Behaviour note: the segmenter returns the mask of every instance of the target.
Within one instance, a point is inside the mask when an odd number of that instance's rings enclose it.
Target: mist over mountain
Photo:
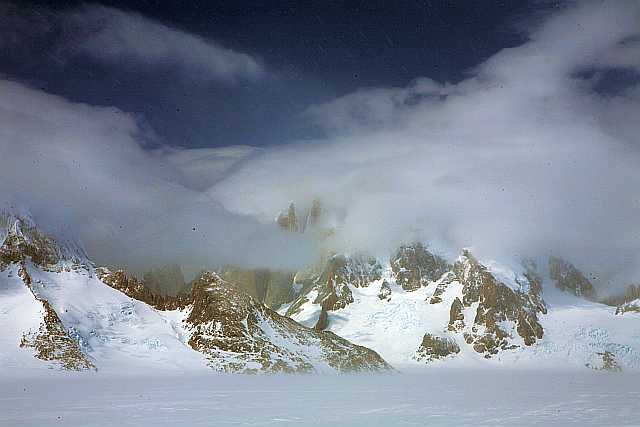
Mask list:
[[[0,168],[4,178],[0,181],[3,209],[27,208],[40,224],[56,235],[73,234],[100,263],[127,266],[138,273],[174,262],[194,272],[207,266],[229,264],[292,270],[313,262],[321,251],[311,234],[283,233],[274,220],[292,201],[307,210],[315,198],[321,200],[334,233],[321,243],[323,249],[388,255],[405,241],[424,240],[450,260],[464,247],[470,247],[479,258],[518,264],[522,258],[556,255],[567,258],[602,284],[621,289],[640,278],[640,233],[637,229],[640,147],[636,138],[640,131],[640,87],[639,6],[635,1],[572,2],[524,26],[525,43],[498,52],[467,71],[463,80],[449,82],[420,77],[402,87],[365,87],[331,101],[315,103],[289,119],[321,128],[324,137],[263,147],[184,148],[149,129],[144,116],[105,105],[87,105],[46,93],[31,82],[5,75],[0,83]],[[71,36],[101,26],[92,39],[67,51],[59,48],[74,37],[57,40],[59,55],[80,55],[101,63],[128,58],[137,68],[152,67],[170,58],[187,74],[209,69],[219,84],[236,85],[239,79],[259,80],[269,73],[269,64],[241,52],[233,52],[204,37],[195,39],[179,29],[115,9],[89,6],[56,13],[60,26],[72,19]],[[143,34],[155,34],[155,46],[132,43],[113,49],[114,35],[135,26]],[[5,43],[40,37],[51,29],[36,25],[16,35],[14,22],[4,17]],[[206,62],[173,54],[178,46],[197,46]],[[216,69],[220,57],[235,60],[237,68]],[[614,87],[607,82],[621,73],[626,77]],[[21,11],[18,5],[8,5],[5,10]]]

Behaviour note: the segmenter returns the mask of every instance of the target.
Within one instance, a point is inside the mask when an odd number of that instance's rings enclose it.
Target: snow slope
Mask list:
[[[538,316],[545,335],[531,346],[526,346],[511,324],[500,325],[512,335],[512,340],[519,348],[501,351],[498,356],[488,359],[465,344],[462,334],[448,331],[451,304],[456,297],[462,299],[462,285],[457,281],[451,282],[440,296],[442,302],[435,304],[428,303],[441,281],[435,281],[414,291],[406,291],[396,283],[392,270],[387,266],[382,277],[364,288],[348,285],[354,300],[344,308],[328,312],[328,330],[353,342],[373,349],[396,368],[407,370],[448,367],[455,368],[498,368],[583,369],[588,365],[594,368],[600,367],[602,353],[611,352],[622,369],[640,370],[640,313],[627,312],[624,316],[615,314],[616,308],[578,298],[555,289],[551,284],[545,284],[543,294],[547,307],[547,313]],[[428,364],[415,358],[417,350],[425,333],[452,338],[460,346],[460,353]],[[321,310],[320,305],[314,303],[314,293],[291,318],[307,325],[315,325]],[[379,298],[381,287],[385,281],[392,290],[389,300]],[[465,319],[474,319],[476,305],[465,309]],[[500,271],[505,277],[510,275],[494,266],[492,271]]]
[[[213,273],[205,272],[194,282],[190,293],[172,297],[159,297],[150,293],[143,283],[119,271],[97,268],[82,255],[58,246],[54,240],[40,232],[31,221],[12,218],[4,223],[4,240],[0,250],[0,318],[0,367],[24,371],[52,368],[75,370],[90,370],[96,368],[102,372],[174,371],[183,372],[214,370],[229,372],[350,372],[390,370],[390,366],[370,349],[355,345],[331,333],[310,329],[276,313]]]
[[[166,312],[159,312],[144,303],[128,297],[122,293],[107,286],[98,279],[90,267],[58,271],[45,271],[28,262],[27,271],[32,279],[32,289],[36,295],[47,300],[58,314],[62,322],[78,339],[83,350],[94,360],[94,364],[105,370],[118,370],[125,366],[131,370],[158,368],[173,370],[184,370],[203,369],[206,365],[203,356],[189,348],[183,340],[184,336],[176,317],[180,318],[180,313]]]

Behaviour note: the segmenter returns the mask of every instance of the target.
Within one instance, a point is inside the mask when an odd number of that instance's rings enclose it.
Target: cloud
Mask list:
[[[25,48],[40,49],[43,44],[47,46],[47,55],[52,55],[60,62],[81,55],[104,63],[125,66],[134,65],[152,70],[162,67],[176,69],[186,78],[231,83],[243,80],[254,81],[263,78],[268,74],[263,64],[254,56],[225,47],[213,40],[169,26],[134,12],[98,5],[84,5],[58,12],[41,7],[28,9],[9,3],[0,3],[0,9],[3,13],[0,19],[0,46],[7,48]]]
[[[78,104],[5,79],[0,79],[0,156],[2,209],[29,208],[38,224],[58,237],[81,239],[89,253],[97,262],[125,266],[137,271],[165,263],[179,263],[191,270],[231,263],[248,266],[299,267],[314,259],[313,249],[303,236],[284,233],[273,223],[260,223],[253,217],[231,213],[206,195],[183,184],[199,174],[207,179],[201,182],[216,182],[215,171],[199,171],[198,160],[204,156],[222,171],[253,150],[237,148],[183,152],[176,149],[148,150],[143,143],[146,139],[136,118],[117,109]]]
[[[305,116],[327,129],[327,139],[278,147],[255,155],[207,191],[231,211],[268,220],[291,199],[306,203],[319,196],[340,218],[334,245],[346,249],[368,249],[385,255],[401,241],[422,237],[450,256],[468,245],[481,257],[509,262],[525,256],[563,255],[603,281],[625,285],[640,277],[640,200],[639,196],[640,134],[640,78],[631,79],[626,87],[614,94],[594,90],[594,82],[583,75],[592,69],[606,74],[624,67],[639,77],[637,59],[625,56],[635,50],[640,31],[640,6],[634,1],[583,2],[562,10],[529,31],[529,41],[518,47],[502,50],[469,72],[469,78],[455,84],[441,84],[422,78],[403,88],[368,88],[308,110]]]
[[[100,262],[135,265],[176,262],[197,267],[228,262],[276,267],[301,265],[314,259],[312,244],[301,235],[282,234],[273,223],[276,215],[293,200],[299,205],[309,205],[314,198],[320,198],[338,231],[329,243],[338,250],[367,250],[385,256],[401,242],[419,238],[430,242],[439,252],[452,257],[463,247],[470,247],[481,258],[510,263],[526,256],[562,255],[602,281],[622,286],[640,277],[640,173],[640,121],[640,71],[635,54],[640,34],[640,7],[636,1],[581,2],[564,9],[530,30],[528,43],[501,51],[473,69],[462,82],[441,84],[425,77],[400,88],[365,88],[328,103],[309,108],[299,119],[310,121],[326,130],[326,138],[265,148],[237,147],[192,150],[167,147],[149,149],[143,142],[149,138],[134,117],[115,109],[76,104],[8,80],[0,80],[0,166],[4,179],[0,181],[0,192],[9,202],[29,206],[38,220],[57,232],[67,223]],[[132,60],[159,64],[179,58],[180,66],[199,70],[187,52],[173,52],[185,39],[184,34],[131,14],[100,7],[76,11],[82,29],[97,28],[76,49],[112,61]],[[616,91],[595,87],[620,69],[632,76]],[[123,47],[118,47],[117,36],[127,34]],[[150,38],[149,53],[143,50],[145,36]]]

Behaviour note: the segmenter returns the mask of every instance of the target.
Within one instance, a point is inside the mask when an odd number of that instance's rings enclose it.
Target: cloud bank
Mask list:
[[[193,177],[200,176],[199,182],[216,182],[217,176],[210,166],[204,175],[198,169],[198,161],[204,154],[209,164],[217,160],[223,173],[224,158],[235,159],[253,149],[194,150],[186,154],[175,149],[149,150],[143,145],[147,138],[134,117],[116,109],[78,104],[5,79],[0,79],[0,181],[1,209],[11,210],[28,208],[38,224],[58,238],[78,238],[96,262],[125,266],[137,271],[167,263],[178,263],[191,270],[230,263],[252,266],[271,266],[277,268],[295,268],[313,260],[313,249],[301,236],[284,233],[273,223],[262,224],[252,217],[231,213],[214,200],[187,185]]]
[[[385,256],[402,242],[419,238],[429,242],[441,253],[452,257],[463,247],[470,247],[481,258],[515,263],[521,257],[561,255],[604,282],[622,286],[640,279],[640,63],[640,5],[635,1],[583,2],[564,9],[529,31],[529,41],[519,47],[502,50],[469,72],[465,81],[441,84],[424,76],[403,88],[365,88],[325,104],[313,106],[296,119],[323,127],[326,138],[265,148],[239,147],[191,150],[145,145],[148,139],[135,117],[115,109],[76,104],[6,79],[0,81],[0,191],[7,204],[27,205],[39,221],[60,232],[65,223],[78,234],[97,261],[134,266],[171,262],[200,266],[228,263],[294,268],[315,259],[312,244],[304,235],[282,234],[273,223],[276,215],[292,201],[306,206],[319,197],[337,230],[330,243],[337,250],[365,250]],[[118,63],[126,58],[149,63],[168,61],[224,78],[255,75],[251,61],[225,53],[225,67],[209,57],[222,48],[135,15],[98,7],[76,12],[85,28],[97,28],[74,48]],[[628,78],[613,90],[606,81],[622,70]],[[177,47],[186,41],[197,48],[188,53]]]
[[[366,88],[328,103],[310,108],[304,116],[325,127],[327,139],[290,145],[266,152],[246,163],[209,190],[210,195],[232,211],[269,219],[291,199],[307,203],[317,196],[341,214],[340,229],[334,245],[347,249],[365,248],[385,254],[401,241],[421,237],[446,254],[455,254],[463,247],[471,247],[480,257],[508,260],[529,256],[562,255],[605,282],[619,283],[640,279],[640,124],[640,70],[638,62],[640,43],[640,5],[634,1],[585,2],[561,11],[530,31],[527,44],[501,51],[469,72],[469,78],[455,84],[440,84],[424,77],[403,88]],[[635,76],[616,94],[594,90],[602,78],[622,69]]]

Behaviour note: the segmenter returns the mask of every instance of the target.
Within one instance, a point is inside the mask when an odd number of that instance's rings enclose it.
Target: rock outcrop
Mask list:
[[[638,300],[631,301],[627,303],[622,304],[616,308],[616,310],[615,314],[618,315],[622,315],[626,313],[640,313],[640,299],[636,299]]]
[[[189,345],[206,356],[214,369],[224,372],[308,372],[321,371],[326,368],[340,372],[375,371],[391,369],[389,365],[372,350],[352,344],[330,332],[321,332],[305,327],[286,317],[280,315],[239,290],[231,284],[223,280],[216,273],[205,273],[193,283],[189,315],[185,322],[190,334]]]
[[[623,371],[615,358],[615,355],[609,351],[605,351],[603,352],[598,352],[593,354],[590,361],[586,365],[587,367],[592,369],[601,371],[618,372]]]
[[[416,360],[428,362],[452,356],[460,352],[460,348],[454,339],[447,337],[440,337],[427,333],[426,333],[415,355]]]
[[[499,350],[505,350],[517,347],[513,340],[513,336],[501,325],[505,322],[511,322],[515,324],[517,333],[528,347],[543,337],[544,331],[537,318],[539,297],[534,299],[529,292],[513,289],[501,282],[484,266],[479,263],[466,249],[452,268],[458,281],[463,284],[461,303],[463,307],[475,307],[475,316],[472,324],[467,323],[463,328],[463,335],[466,342],[472,346],[476,352],[484,354],[487,358],[497,354]],[[458,330],[460,326],[460,315],[461,311],[459,307],[452,307],[449,328]]]
[[[18,273],[23,282],[31,292],[36,300],[42,305],[43,316],[38,330],[25,332],[20,343],[21,348],[33,348],[35,352],[35,357],[44,361],[51,362],[63,369],[78,371],[96,369],[85,353],[81,349],[78,342],[70,337],[57,314],[47,300],[33,293],[31,279],[22,261]]]
[[[80,262],[84,260],[84,255],[78,248],[61,247],[51,238],[42,233],[29,218],[22,218],[6,214],[0,214],[0,228],[2,240],[0,248],[0,272],[12,265],[17,266],[18,275],[24,285],[33,297],[42,308],[40,325],[37,330],[25,331],[20,341],[20,348],[32,348],[35,352],[34,356],[39,359],[50,362],[64,370],[86,370],[95,368],[87,355],[83,353],[78,342],[71,337],[47,299],[35,293],[32,287],[32,280],[26,268],[28,262],[43,269],[60,270],[67,270],[80,268]],[[73,249],[78,249],[76,254]]]
[[[292,304],[286,314],[288,316],[293,316],[308,299],[311,292],[315,290],[314,304],[320,304],[323,312],[338,310],[343,308],[353,302],[353,296],[349,286],[360,287],[366,287],[372,282],[381,278],[382,267],[375,258],[359,254],[351,256],[335,255],[328,258],[321,269],[311,269],[303,275],[296,275],[296,281],[300,281],[304,291]],[[318,327],[326,322],[319,322],[316,326]]]
[[[391,266],[397,282],[405,290],[412,291],[440,278],[445,273],[450,270],[450,265],[442,258],[428,251],[426,247],[421,243],[414,243],[413,245],[402,245],[390,260]]]
[[[596,300],[596,291],[592,283],[573,265],[567,261],[552,256],[549,260],[549,271],[551,279],[555,282],[556,287],[561,290],[589,300]]]
[[[255,269],[243,268],[235,266],[227,266],[222,269],[220,274],[223,279],[234,284],[247,293],[272,309],[276,309],[282,305],[290,302],[297,296],[293,284],[294,273],[290,272],[265,269]]]
[[[105,267],[99,267],[95,269],[96,276],[104,283],[112,288],[117,290],[132,298],[146,303],[159,310],[173,310],[183,308],[189,303],[190,297],[188,292],[183,292],[175,296],[158,294],[153,292],[144,282],[139,280],[134,275],[129,275],[123,270],[112,271]]]
[[[145,284],[153,293],[161,295],[169,295],[174,296],[186,290],[187,286],[180,266],[176,264],[167,265],[152,269],[144,274],[143,279]]]

